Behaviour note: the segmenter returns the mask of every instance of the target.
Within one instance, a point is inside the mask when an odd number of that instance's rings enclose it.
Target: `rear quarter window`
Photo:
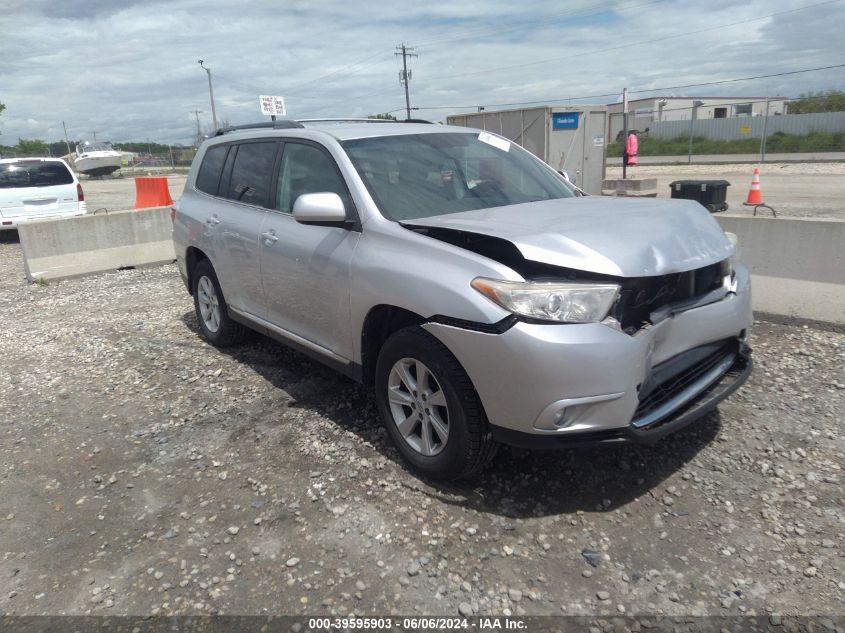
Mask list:
[[[54,162],[18,162],[14,163],[0,164],[0,188],[7,189],[11,188],[44,187],[73,184],[73,176],[68,167],[62,163]]]
[[[218,191],[222,172],[226,157],[227,150],[229,149],[229,145],[218,145],[209,148],[206,152],[199,170],[196,181],[196,188],[211,195],[218,195]]]

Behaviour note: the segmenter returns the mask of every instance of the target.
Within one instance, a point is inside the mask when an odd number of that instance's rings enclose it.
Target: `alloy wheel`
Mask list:
[[[406,443],[416,451],[425,456],[433,456],[438,454],[445,448],[449,434],[449,412],[445,394],[431,370],[421,361],[411,358],[402,358],[393,365],[388,378],[388,401],[393,420]]]
[[[199,280],[197,286],[197,297],[201,319],[208,330],[213,333],[217,332],[220,326],[221,318],[221,313],[219,301],[213,281],[208,276],[202,276]]]

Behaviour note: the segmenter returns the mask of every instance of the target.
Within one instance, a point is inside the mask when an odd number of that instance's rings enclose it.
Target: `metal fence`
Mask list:
[[[829,112],[825,113],[792,114],[764,117],[739,117],[719,119],[699,119],[692,122],[692,136],[714,140],[733,140],[753,138],[762,138],[765,129],[767,137],[778,132],[794,135],[806,135],[814,132],[835,133],[845,132],[845,112]],[[673,121],[653,122],[649,124],[649,137],[670,139],[690,136],[690,120]]]

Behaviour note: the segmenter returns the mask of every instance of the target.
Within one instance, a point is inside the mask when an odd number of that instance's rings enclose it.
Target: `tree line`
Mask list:
[[[47,142],[41,139],[27,139],[19,138],[17,145],[6,145],[0,144],[0,154],[5,155],[28,156],[48,156],[59,157],[68,154],[68,144],[64,141]],[[112,144],[114,148],[121,151],[130,152],[143,155],[150,154],[169,154],[171,146],[155,142],[137,141]],[[69,140],[71,152],[75,151],[77,144],[81,143],[81,140]],[[174,149],[181,146],[173,145]]]

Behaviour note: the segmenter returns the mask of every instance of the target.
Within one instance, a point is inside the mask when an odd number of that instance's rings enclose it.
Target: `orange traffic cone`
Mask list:
[[[754,217],[756,215],[758,208],[764,208],[769,209],[774,217],[778,217],[774,208],[764,203],[763,201],[760,183],[759,168],[755,167],[753,173],[752,181],[746,202],[742,203],[746,206],[754,206]]]
[[[755,167],[754,169],[752,181],[745,205],[759,205],[763,203],[761,189],[760,185],[759,168]]]

